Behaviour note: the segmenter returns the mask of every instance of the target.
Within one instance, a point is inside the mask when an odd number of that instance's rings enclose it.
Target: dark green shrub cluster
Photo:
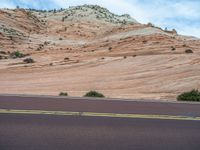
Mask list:
[[[83,96],[86,97],[106,97],[104,95],[96,91],[91,91],[87,93]]]
[[[65,57],[64,60],[70,60],[70,58],[69,57]]]
[[[188,49],[184,51],[186,52],[185,53],[189,54],[193,53],[193,50],[189,49]]]
[[[200,92],[197,90],[193,90],[189,92],[185,92],[179,95],[177,98],[178,101],[200,101]]]
[[[25,63],[34,63],[35,61],[31,58],[27,58],[22,61]]]
[[[4,51],[0,51],[0,54],[2,54],[6,55],[7,53]]]
[[[172,51],[175,51],[176,49],[173,45],[171,48]]]
[[[59,96],[68,96],[68,93],[66,92],[60,92]]]
[[[16,58],[22,58],[26,56],[26,55],[18,51],[13,51],[15,52],[10,53],[10,57],[15,59]]]

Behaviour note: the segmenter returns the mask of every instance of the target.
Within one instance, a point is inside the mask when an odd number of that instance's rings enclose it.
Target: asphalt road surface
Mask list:
[[[104,116],[100,117],[72,116],[33,114],[0,113],[0,150],[200,150],[200,121],[196,120],[185,120],[157,119],[131,118],[121,117],[117,118]],[[90,112],[106,113],[135,114],[158,115],[170,115],[179,116],[200,117],[200,104],[171,103],[153,102],[138,102],[116,101],[101,100],[79,99],[68,98],[66,99],[42,97],[28,97],[6,96],[0,96],[0,109],[21,110],[34,110],[57,111]]]

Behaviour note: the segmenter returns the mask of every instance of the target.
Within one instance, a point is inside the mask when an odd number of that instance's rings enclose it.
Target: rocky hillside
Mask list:
[[[82,96],[87,90],[97,90],[102,92],[108,97],[129,98],[162,99],[175,99],[177,95],[181,92],[195,88],[200,88],[200,56],[200,40],[196,38],[178,35],[176,30],[166,31],[151,24],[141,24],[128,15],[116,15],[110,12],[106,9],[95,5],[84,5],[65,9],[45,11],[44,10],[4,9],[0,9],[0,85],[1,93],[39,94],[52,95],[57,95],[62,91],[68,91],[69,95],[74,96]]]
[[[108,10],[99,6],[95,5],[82,5],[84,6],[71,7],[68,9],[62,9],[59,11],[58,12],[54,11],[53,12],[53,16],[52,13],[49,15],[54,17],[57,16],[58,16],[58,18],[62,19],[63,22],[74,21],[81,21],[79,20],[88,21],[95,21],[106,22],[116,24],[122,24],[133,23],[137,23],[137,21],[130,17],[130,15],[125,14],[120,16],[112,13]],[[63,18],[60,18],[61,17]]]

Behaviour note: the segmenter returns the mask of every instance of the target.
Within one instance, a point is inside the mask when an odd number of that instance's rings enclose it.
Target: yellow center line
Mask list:
[[[181,116],[165,115],[160,115],[142,114],[127,114],[109,113],[105,113],[87,112],[78,112],[60,111],[53,111],[35,110],[24,110],[6,109],[0,109],[0,114],[22,114],[39,115],[50,115],[67,116],[79,116],[96,117],[104,117],[121,118],[131,118],[148,119],[153,119],[170,120],[181,120],[196,121],[200,121],[200,117]]]

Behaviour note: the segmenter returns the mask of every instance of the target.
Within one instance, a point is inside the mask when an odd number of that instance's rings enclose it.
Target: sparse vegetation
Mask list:
[[[13,51],[15,52],[10,53],[10,57],[14,59],[17,58],[22,58],[26,56],[26,55],[18,51]]]
[[[27,58],[22,61],[25,63],[34,63],[35,61],[31,58]]]
[[[172,51],[175,51],[176,49],[173,45],[171,48]]]
[[[138,86],[136,82],[124,82],[125,75],[129,73],[129,69],[123,69],[124,67],[128,68],[137,66],[137,72],[141,72],[145,69],[148,75],[149,71],[153,76],[140,75],[135,77],[134,74],[130,74],[130,78],[141,80],[141,85],[138,92],[145,91],[144,81],[156,80],[161,70],[166,75],[172,73],[176,68],[177,64],[181,64],[178,70],[179,74],[174,73],[174,78],[165,78],[159,79],[161,83],[165,81],[175,82],[176,78],[180,78],[184,85],[190,82],[191,86],[197,83],[199,78],[188,78],[185,81],[185,74],[189,73],[191,77],[196,76],[199,66],[197,57],[199,45],[199,41],[192,37],[178,36],[163,31],[158,28],[151,28],[155,26],[150,23],[146,25],[132,22],[130,17],[124,15],[120,16],[111,13],[106,9],[96,6],[85,6],[73,7],[65,9],[61,9],[62,13],[56,13],[60,10],[30,10],[30,12],[22,9],[18,10],[2,9],[2,22],[0,25],[0,36],[2,40],[0,47],[0,59],[1,67],[8,77],[3,79],[5,84],[12,86],[13,81],[9,81],[11,73],[4,71],[12,69],[15,74],[16,78],[20,77],[20,71],[24,71],[24,78],[30,76],[29,71],[36,72],[41,68],[43,70],[38,72],[38,75],[45,80],[44,82],[45,86],[52,86],[47,82],[50,77],[54,80],[59,76],[63,76],[63,70],[66,74],[65,78],[80,75],[76,78],[72,78],[69,86],[75,82],[81,86],[75,89],[80,90],[89,84],[82,81],[83,75],[87,77],[91,75],[89,71],[95,72],[98,69],[102,69],[98,72],[92,73],[92,77],[97,82],[103,80],[105,85],[109,85],[109,79],[104,76],[109,73],[110,77],[115,77],[115,71],[123,70],[124,72],[119,79],[112,82],[112,86],[118,86],[119,82],[126,84],[121,95],[132,93],[127,87],[133,86]],[[168,93],[160,98],[166,98],[171,96],[170,89],[162,89],[162,87],[156,86],[158,82],[152,82],[148,85],[156,88],[150,92],[162,91]],[[94,97],[99,94],[93,94],[97,91],[86,91],[83,95],[88,92],[85,96]],[[69,95],[60,90],[55,94],[63,96]],[[48,68],[56,73],[48,75]],[[36,80],[37,76],[31,76],[29,80]],[[58,81],[54,86],[58,89],[60,85]],[[110,96],[115,95],[111,92],[115,89],[109,91]],[[103,93],[107,96],[109,94],[102,91],[98,91]],[[151,68],[157,68],[153,73]],[[13,90],[21,87],[14,86]],[[50,76],[48,79],[42,76]],[[83,74],[84,70],[88,71]],[[29,88],[30,91],[35,89]],[[7,16],[11,13],[11,17]],[[192,59],[189,61],[184,59]],[[127,26],[122,25],[127,23]],[[163,59],[166,60],[163,64]],[[18,81],[23,83],[23,80]]]
[[[68,93],[66,92],[61,92],[60,91],[59,96],[68,96]]]
[[[174,30],[173,28],[172,33],[174,34],[178,34],[175,28]]]
[[[2,54],[6,55],[7,53],[4,51],[0,51],[0,54]]]
[[[149,27],[154,27],[154,25],[153,24],[149,22],[147,25]]]
[[[62,17],[62,22],[64,22],[65,21],[65,17]]]
[[[187,45],[185,44],[183,44],[183,47],[187,47]]]
[[[44,48],[44,44],[39,44],[39,48],[38,46],[37,51],[39,51],[43,49]]]
[[[66,61],[70,59],[69,57],[65,57],[64,60],[66,60]]]
[[[190,54],[194,52],[190,49],[186,49],[188,50],[185,50],[185,53]]]
[[[86,97],[102,97],[100,98],[106,97],[104,95],[96,91],[91,91],[87,93],[83,96]]]
[[[177,98],[178,101],[200,101],[200,92],[197,90],[193,90],[189,92],[185,92],[179,95]]]
[[[47,41],[46,41],[45,40],[44,45],[47,45],[51,43]]]
[[[147,43],[147,40],[145,40],[141,41],[145,44]]]

